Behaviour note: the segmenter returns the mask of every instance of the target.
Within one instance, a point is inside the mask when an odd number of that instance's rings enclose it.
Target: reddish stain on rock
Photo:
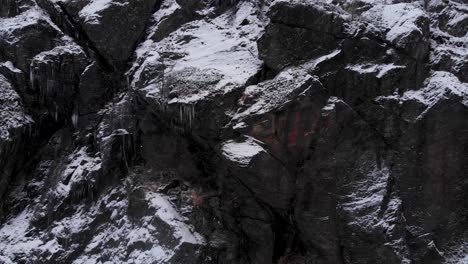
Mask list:
[[[299,136],[299,133],[301,125],[301,116],[300,112],[295,112],[294,115],[293,125],[291,130],[289,131],[288,136],[288,146],[293,146],[297,145],[297,141]]]

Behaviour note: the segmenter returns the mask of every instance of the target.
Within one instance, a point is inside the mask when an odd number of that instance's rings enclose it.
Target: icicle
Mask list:
[[[194,105],[190,105],[189,108],[189,126],[191,129],[195,116],[195,107]]]
[[[191,104],[182,104],[180,105],[179,106],[179,122],[181,126],[190,129],[195,119],[195,106]]]
[[[30,82],[31,88],[34,88],[34,68],[31,67],[30,72],[30,77],[29,75],[30,79]]]
[[[125,165],[126,170],[128,170],[129,165],[128,164],[128,160],[126,150],[126,136],[124,133],[122,136],[121,134],[122,144],[122,152]]]
[[[75,108],[72,115],[72,123],[75,129],[76,128],[78,127],[78,112],[77,108]]]
[[[55,111],[54,115],[55,121],[58,121],[58,107],[56,103],[54,102],[55,107]]]
[[[180,106],[179,109],[179,119],[182,124],[183,122],[183,106]]]

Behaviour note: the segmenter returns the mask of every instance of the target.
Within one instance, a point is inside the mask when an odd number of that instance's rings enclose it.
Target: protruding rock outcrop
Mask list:
[[[259,41],[259,46],[260,56],[268,66],[275,70],[280,70],[287,66],[296,65],[305,62],[311,58],[323,55],[336,49],[344,35],[346,28],[345,22],[348,16],[340,9],[335,6],[319,2],[314,3],[302,1],[275,1],[269,10],[270,24],[265,28],[265,33]]]
[[[32,61],[30,67],[30,85],[31,93],[37,96],[33,99],[42,107],[57,121],[64,121],[71,117],[74,109],[74,102],[79,89],[80,76],[88,64],[87,58],[81,48],[73,44],[70,45],[58,46],[48,51],[45,51],[35,56]]]
[[[161,0],[129,1],[106,1],[94,0],[92,1],[59,1],[59,4],[69,13],[102,56],[112,65],[121,68],[125,66],[132,54],[137,42],[141,37],[144,32],[146,26],[151,17],[153,11],[157,10]]]
[[[20,164],[28,159],[26,146],[28,137],[31,138],[33,126],[33,121],[24,108],[20,97],[13,88],[9,81],[2,75],[0,75],[0,103],[2,106],[2,110],[0,114],[0,165],[1,169],[0,178],[0,208],[3,208],[3,197],[7,191],[12,177],[18,172]],[[0,216],[2,216],[2,210],[0,210]]]

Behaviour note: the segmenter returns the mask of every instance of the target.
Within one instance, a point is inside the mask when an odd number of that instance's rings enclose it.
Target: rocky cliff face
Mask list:
[[[385,263],[391,264],[468,263],[468,3],[464,0],[387,1],[251,0],[1,0],[0,5],[0,259],[0,263],[168,263],[268,264],[275,263],[346,264]]]

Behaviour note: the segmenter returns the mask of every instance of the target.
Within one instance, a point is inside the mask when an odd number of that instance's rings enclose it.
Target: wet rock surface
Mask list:
[[[381,263],[468,263],[468,34],[468,9],[463,1],[375,1],[225,0],[207,1],[175,0],[11,0],[0,2],[0,234],[0,263],[179,263],[268,264],[273,263],[348,264]]]

